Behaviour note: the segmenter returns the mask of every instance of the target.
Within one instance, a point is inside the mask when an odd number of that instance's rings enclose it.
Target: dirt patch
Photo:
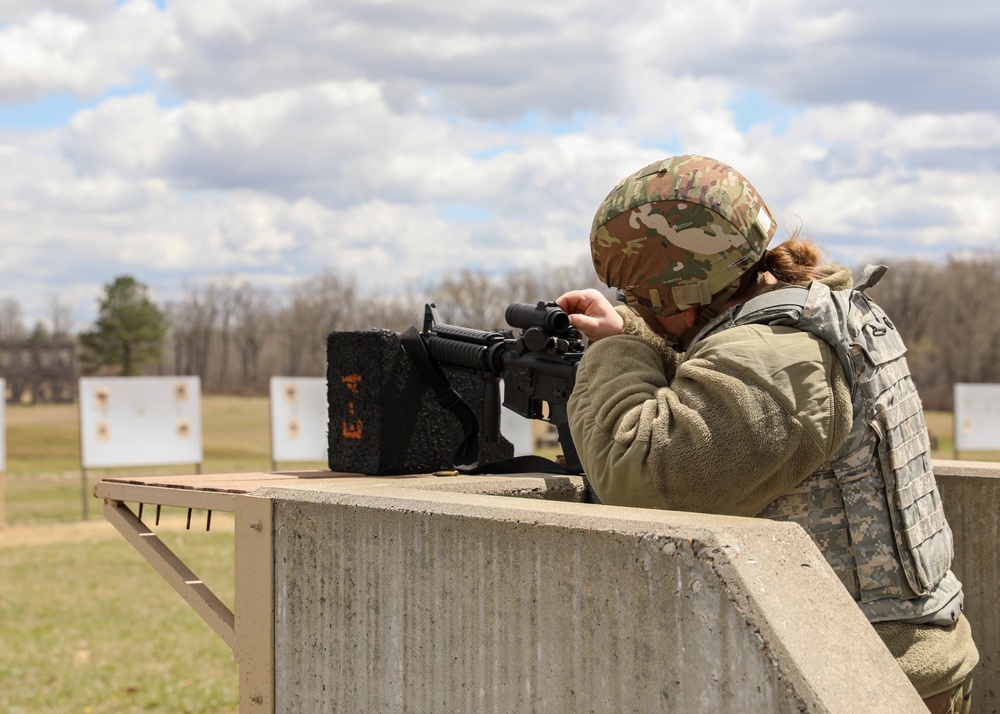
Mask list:
[[[0,549],[6,548],[38,546],[63,543],[90,543],[124,537],[106,520],[93,520],[86,522],[47,524],[10,527],[0,530]],[[155,527],[152,522],[147,522],[147,526],[156,532],[178,532],[186,530],[187,516],[170,514],[161,517],[159,525]],[[221,531],[233,532],[234,528],[232,514],[215,513],[212,519],[212,532]],[[204,512],[197,522],[192,521],[191,530],[204,530]]]
[[[0,548],[5,548],[44,545],[62,543],[85,543],[121,537],[111,524],[105,521],[92,521],[69,524],[54,524],[8,527],[0,532]]]

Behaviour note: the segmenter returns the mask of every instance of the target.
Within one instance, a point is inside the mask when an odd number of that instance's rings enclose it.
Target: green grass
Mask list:
[[[19,405],[6,407],[7,435],[6,522],[11,526],[80,520],[83,512],[79,436],[79,418],[77,405]],[[228,473],[271,471],[270,449],[269,405],[267,397],[242,397],[203,395],[202,400],[202,431],[204,462],[201,467],[204,473]],[[182,464],[163,466],[89,470],[86,493],[92,494],[95,481],[108,476],[194,473],[196,464]],[[279,468],[302,470],[326,468],[324,461],[277,464]],[[88,509],[90,519],[101,519],[99,503],[91,498]]]
[[[205,472],[229,472],[270,469],[269,403],[267,397],[240,397],[204,395],[202,399],[202,434]],[[7,474],[61,473],[80,470],[79,418],[77,405],[18,405],[7,407]],[[195,467],[191,466],[147,467],[129,470],[138,473],[176,473],[179,468],[189,471]],[[322,461],[309,464],[296,464],[296,468],[323,468]],[[120,472],[120,470],[92,470],[92,474],[98,476]]]
[[[14,714],[151,712],[220,714],[238,711],[238,668],[228,647],[103,518],[100,502],[92,497],[94,482],[108,475],[191,473],[195,465],[95,470],[88,472],[89,522],[82,522],[78,411],[75,405],[7,406],[6,530],[0,530],[0,712]],[[267,398],[202,397],[204,473],[271,470]],[[231,608],[233,603],[233,528],[230,514],[213,513],[212,532],[204,532],[204,513],[196,514],[197,527],[184,531],[184,512],[164,510],[163,527],[153,529]],[[324,468],[323,462],[282,465],[295,469]],[[152,527],[150,513],[144,520]]]
[[[6,410],[6,446],[8,474],[77,471],[80,467],[80,445],[77,405],[45,405],[13,406],[7,405]]]
[[[238,669],[227,646],[109,524],[94,523],[11,529],[0,533],[0,711],[13,713],[234,712],[238,709]],[[232,608],[233,599],[233,518],[218,513],[211,532],[185,531],[178,516],[157,533]]]
[[[42,474],[21,474],[6,475],[6,521],[8,526],[28,525],[50,522],[68,522],[81,519],[83,510],[82,501],[83,488],[80,473]],[[91,518],[99,518],[101,503],[90,497],[88,504]],[[94,479],[88,479],[87,494],[93,494]]]

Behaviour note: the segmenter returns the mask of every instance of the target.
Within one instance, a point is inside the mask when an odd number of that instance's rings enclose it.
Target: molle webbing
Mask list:
[[[799,523],[812,538],[853,598],[858,599],[860,594],[855,561],[843,499],[834,473],[828,471],[814,473],[784,495],[767,506],[757,517]]]
[[[952,622],[960,609],[961,585],[949,570],[954,546],[931,468],[929,443],[922,408],[905,359],[906,348],[886,314],[859,290],[831,292],[828,287],[816,281],[808,287],[788,287],[768,292],[718,316],[697,336],[695,342],[712,333],[747,324],[781,325],[807,331],[829,344],[842,363],[852,397],[852,430],[832,460],[763,510],[760,516],[798,522],[808,532],[870,621],[930,619],[943,611]],[[866,271],[861,286],[872,286],[884,271],[874,267]]]

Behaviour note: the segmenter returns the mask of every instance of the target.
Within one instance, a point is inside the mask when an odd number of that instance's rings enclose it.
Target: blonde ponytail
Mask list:
[[[792,235],[789,239],[767,251],[763,260],[762,269],[773,274],[780,281],[793,284],[803,284],[826,277],[828,271],[819,268],[823,256],[821,250],[817,244],[811,240],[800,238],[796,235]]]

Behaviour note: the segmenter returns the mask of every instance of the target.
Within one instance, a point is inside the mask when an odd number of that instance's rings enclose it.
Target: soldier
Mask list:
[[[591,230],[592,257],[597,273],[625,304],[616,308],[597,290],[570,291],[557,299],[575,326],[590,339],[568,407],[572,434],[590,484],[603,503],[787,520],[801,524],[814,541],[933,712],[969,712],[972,670],[980,658],[962,610],[962,586],[951,571],[952,539],[931,467],[929,440],[921,406],[904,357],[905,348],[891,320],[865,293],[886,270],[870,266],[856,286],[846,267],[820,264],[819,248],[796,236],[767,251],[776,228],[771,212],[748,181],[732,167],[706,157],[680,156],[653,163],[624,179],[601,204]]]

